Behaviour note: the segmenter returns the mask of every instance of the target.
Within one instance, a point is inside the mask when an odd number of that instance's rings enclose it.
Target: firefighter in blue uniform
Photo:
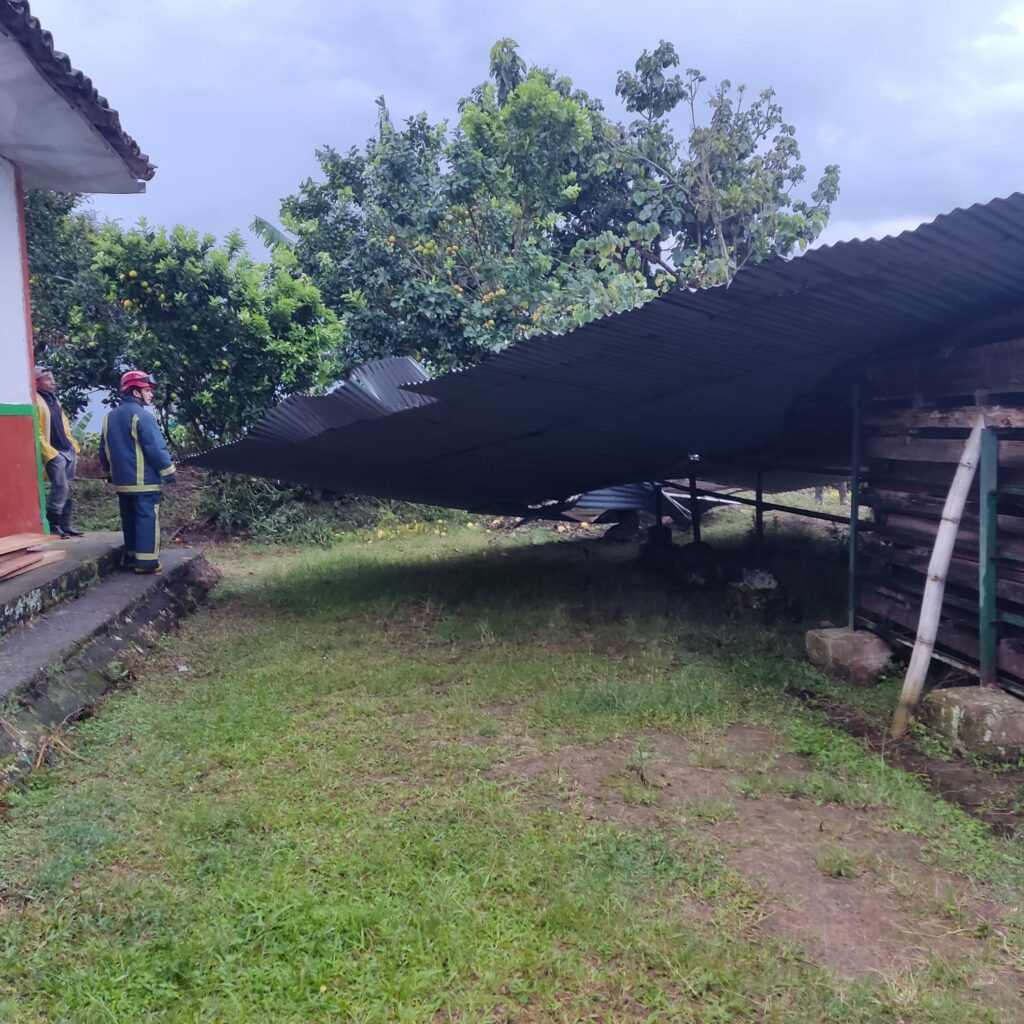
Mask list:
[[[124,566],[138,573],[157,573],[161,571],[159,559],[160,547],[159,509],[163,485],[176,480],[176,469],[169,454],[157,421],[145,408],[152,404],[155,380],[144,371],[132,370],[123,375],[120,382],[121,404],[108,414],[103,424],[100,460],[118,495],[125,550]]]

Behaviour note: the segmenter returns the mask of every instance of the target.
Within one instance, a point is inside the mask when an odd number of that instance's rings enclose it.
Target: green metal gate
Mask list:
[[[999,456],[1000,434],[991,428],[983,430],[979,471],[979,486],[979,672],[982,685],[998,687],[1000,627],[1003,623],[1024,628],[1024,616],[999,610],[998,602],[999,563],[1004,560],[1024,564],[1024,553],[1000,545],[998,532],[999,495],[1024,497],[1024,487],[1003,486],[1001,492],[999,486]]]

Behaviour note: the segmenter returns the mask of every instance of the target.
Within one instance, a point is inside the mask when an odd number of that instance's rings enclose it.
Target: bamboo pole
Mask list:
[[[982,433],[985,426],[985,414],[978,414],[967,440],[947,496],[930,560],[915,643],[898,704],[891,724],[891,737],[899,739],[906,732],[911,712],[919,698],[931,660],[937,633],[943,601],[946,577],[963,512],[979,461]]]

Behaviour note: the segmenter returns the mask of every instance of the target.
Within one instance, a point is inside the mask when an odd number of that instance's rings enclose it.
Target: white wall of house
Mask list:
[[[32,403],[34,396],[31,383],[30,348],[27,332],[24,273],[19,218],[20,197],[17,189],[14,168],[9,161],[0,157],[0,405]]]

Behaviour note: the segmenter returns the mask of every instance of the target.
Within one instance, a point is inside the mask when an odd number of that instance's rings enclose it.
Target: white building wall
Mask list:
[[[33,401],[25,303],[25,289],[19,221],[19,198],[13,164],[0,157],[0,404],[26,404]]]

